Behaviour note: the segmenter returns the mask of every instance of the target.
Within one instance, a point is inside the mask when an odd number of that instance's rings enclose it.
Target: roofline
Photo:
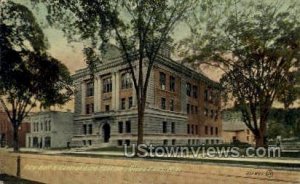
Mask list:
[[[212,80],[203,74],[192,69],[186,66],[182,63],[179,63],[170,58],[166,58],[166,57],[160,54],[157,55],[157,60],[162,64],[166,65],[168,67],[173,69],[178,72],[182,73],[186,76],[190,77],[192,76],[201,81],[208,83],[214,87],[220,89],[221,87],[220,83]],[[120,55],[119,57],[111,58],[108,63],[103,64],[99,63],[96,68],[96,73],[100,70],[106,69],[121,65],[126,64]],[[88,67],[86,67],[75,71],[75,74],[71,75],[74,80],[85,77],[85,76],[90,74],[88,70]],[[154,62],[155,65],[159,62]]]

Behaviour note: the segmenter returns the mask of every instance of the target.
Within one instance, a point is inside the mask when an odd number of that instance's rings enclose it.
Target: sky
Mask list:
[[[84,47],[83,43],[73,42],[69,43],[61,30],[49,27],[50,26],[44,26],[46,21],[45,20],[45,15],[46,15],[45,11],[42,7],[38,7],[38,9],[32,7],[30,1],[31,0],[13,0],[14,2],[22,4],[28,7],[33,13],[39,22],[49,43],[49,47],[48,51],[50,55],[56,58],[66,65],[72,74],[74,74],[76,70],[86,67],[83,56],[82,51]],[[190,34],[189,29],[187,25],[182,23],[175,27],[173,38],[175,42],[180,40],[186,37]],[[52,107],[51,110],[60,110],[64,111],[69,110],[74,111],[74,100],[72,100],[65,105],[61,107]],[[34,111],[39,111],[39,109],[34,109]]]
[[[64,36],[62,31],[57,29],[52,28],[48,26],[43,26],[45,18],[45,9],[41,8],[37,9],[33,9],[31,5],[30,0],[14,0],[14,2],[22,4],[27,6],[33,12],[36,17],[40,22],[44,32],[49,42],[50,46],[48,52],[54,57],[58,59],[66,65],[69,69],[72,75],[76,70],[86,67],[86,66],[82,52],[83,47],[83,43],[68,43],[67,39]],[[173,38],[175,42],[180,40],[190,35],[189,27],[184,23],[180,23],[182,24],[177,25],[174,31]],[[61,108],[56,107],[55,110],[65,110],[69,109],[73,111],[74,107],[73,108],[74,104],[73,100]],[[208,69],[211,76],[212,75],[218,75],[213,69]]]
[[[42,26],[45,22],[45,13],[42,12],[46,10],[41,7],[40,6],[38,10],[33,8],[31,5],[30,0],[14,0],[14,2],[22,4],[27,6],[32,11],[39,22],[49,42],[50,46],[48,52],[54,57],[58,59],[64,63],[69,69],[72,74],[77,70],[86,67],[86,66],[82,52],[83,47],[84,47],[83,43],[69,43],[61,30],[52,28],[48,26]],[[190,32],[186,24],[182,23],[175,27],[173,38],[176,42],[177,41],[188,36]]]

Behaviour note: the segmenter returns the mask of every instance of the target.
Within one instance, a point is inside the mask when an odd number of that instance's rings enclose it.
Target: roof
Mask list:
[[[157,61],[155,62],[163,64],[175,70],[175,71],[179,71],[184,74],[189,76],[193,76],[197,79],[204,81],[213,87],[220,88],[221,88],[220,83],[212,80],[207,76],[203,73],[199,71],[185,65],[181,62],[177,62],[172,59],[171,58],[161,54],[157,54]],[[107,55],[102,63],[98,63],[96,67],[96,71],[103,70],[105,70],[109,68],[124,64],[124,61],[122,57],[121,52],[119,52],[117,47],[112,45],[109,45],[106,53]],[[77,70],[74,75],[72,75],[73,79],[75,80],[81,78],[90,74],[88,67],[85,67],[85,68]]]
[[[228,121],[223,121],[223,131],[242,131],[246,129],[247,129],[247,127],[244,122],[243,122],[239,120],[226,120]]]

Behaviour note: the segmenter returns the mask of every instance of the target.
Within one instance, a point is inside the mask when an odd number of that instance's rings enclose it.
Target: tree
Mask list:
[[[21,124],[30,111],[39,104],[42,107],[48,107],[57,104],[63,104],[70,99],[72,92],[71,86],[72,82],[68,69],[61,63],[47,54],[46,50],[48,46],[43,32],[39,26],[30,10],[24,6],[10,1],[1,2],[0,37],[0,49],[1,53],[0,68],[0,102],[8,116],[13,128],[14,152],[19,151],[18,129]]]
[[[108,40],[109,36],[116,42],[122,52],[124,61],[128,64],[132,77],[137,99],[138,113],[138,135],[137,144],[143,144],[143,130],[144,114],[147,96],[147,89],[152,68],[159,54],[160,48],[172,40],[170,36],[176,24],[182,20],[192,10],[196,3],[196,0],[175,0],[171,1],[161,0],[112,0],[90,1],[81,0],[67,1],[62,1],[58,4],[51,2],[40,0],[48,6],[49,14],[49,22],[61,25],[68,36],[72,36],[77,35],[82,41],[88,39],[92,40],[90,49],[85,49],[88,54],[88,58],[93,58],[92,60],[88,59],[90,65],[97,61],[92,51],[96,48],[103,49],[103,45],[98,42],[104,43]],[[146,71],[142,70],[146,66]],[[135,72],[135,64],[137,69]]]
[[[195,27],[192,30],[194,34],[189,43],[185,44],[185,47],[194,50],[194,54],[187,55],[187,60],[193,62],[197,61],[200,64],[208,64],[222,69],[224,73],[221,80],[225,90],[232,95],[242,113],[244,122],[253,133],[256,139],[256,146],[266,146],[266,133],[268,117],[274,100],[294,87],[292,71],[299,70],[300,50],[299,4],[281,4],[277,2],[259,2],[251,1],[245,2],[229,1],[225,15],[211,25],[207,25],[206,30]]]

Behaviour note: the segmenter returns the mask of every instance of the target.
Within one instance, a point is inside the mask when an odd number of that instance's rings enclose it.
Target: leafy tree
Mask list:
[[[290,4],[287,6],[278,2],[236,1],[229,1],[228,6],[223,16],[212,24],[204,26],[206,29],[193,27],[193,38],[186,42],[185,47],[194,51],[194,53],[188,55],[187,60],[201,64],[207,64],[215,66],[222,69],[224,73],[221,80],[224,87],[233,97],[236,101],[242,113],[244,122],[253,133],[256,139],[256,146],[266,146],[266,139],[267,123],[271,107],[275,99],[281,96],[294,87],[292,72],[299,69],[300,52],[299,54],[300,42],[299,4]]]
[[[14,147],[14,151],[19,151],[18,129],[21,123],[31,110],[39,104],[42,108],[57,104],[63,104],[70,99],[72,92],[71,87],[72,81],[68,69],[60,62],[46,53],[47,46],[47,41],[41,29],[37,23],[31,11],[24,6],[10,1],[1,2],[0,35],[0,84],[0,102],[8,116],[13,128]]]
[[[49,22],[53,25],[57,25],[61,26],[69,38],[75,39],[74,35],[80,40],[91,40],[91,47],[84,52],[88,54],[87,58],[94,58],[87,60],[90,66],[97,60],[95,56],[96,49],[103,49],[103,43],[107,42],[109,37],[118,45],[123,55],[124,62],[128,64],[132,77],[137,99],[138,113],[138,135],[137,144],[143,143],[143,127],[145,106],[147,97],[147,89],[152,68],[159,55],[159,50],[171,40],[170,36],[176,24],[182,20],[192,10],[196,3],[196,0],[175,0],[171,1],[163,0],[101,0],[97,1],[75,0],[71,1],[63,0],[59,3],[40,0],[33,0],[45,3],[48,9],[49,15]]]

